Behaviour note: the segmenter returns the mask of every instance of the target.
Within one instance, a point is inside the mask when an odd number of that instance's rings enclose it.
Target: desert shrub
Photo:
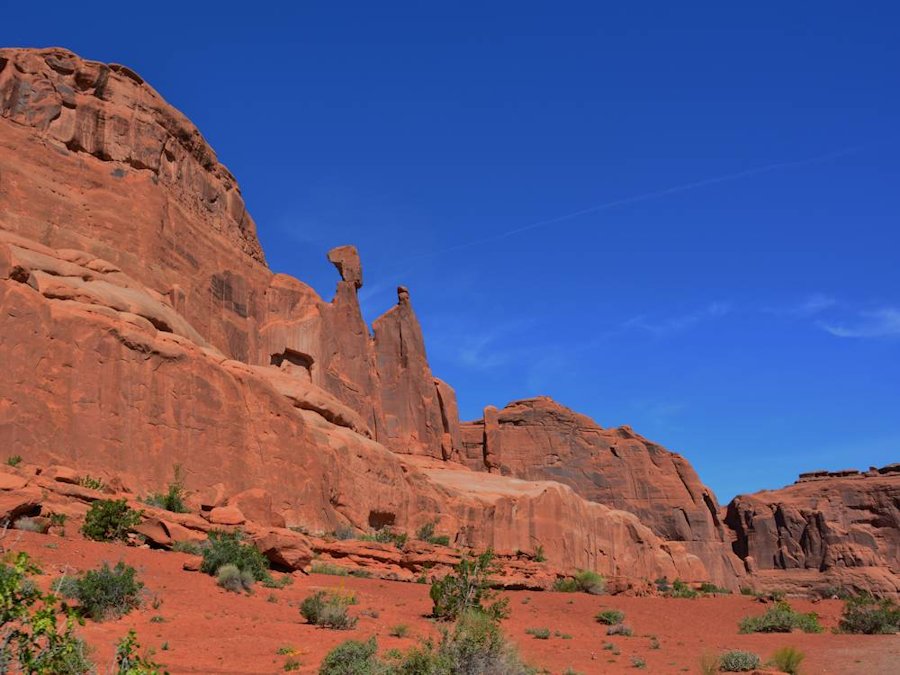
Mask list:
[[[722,653],[719,658],[719,670],[727,672],[742,672],[754,670],[760,666],[760,657],[753,653],[739,650],[731,650]]]
[[[317,591],[303,600],[300,609],[300,613],[310,624],[340,630],[351,629],[357,624],[357,619],[349,615],[347,606],[355,600],[327,591]]]
[[[672,584],[671,588],[668,592],[669,597],[678,598],[683,598],[692,599],[698,597],[699,593],[684,582],[678,579],[676,579]]]
[[[800,665],[806,656],[794,647],[786,646],[775,651],[769,662],[781,671],[790,675],[799,675],[800,671]]]
[[[559,579],[554,583],[553,590],[560,592],[582,592],[597,595],[602,594],[605,590],[605,579],[599,574],[590,570],[579,570],[571,577]]]
[[[239,532],[227,532],[219,530],[214,530],[209,532],[207,541],[202,548],[203,561],[200,568],[202,572],[211,575],[217,575],[220,568],[225,565],[233,565],[243,573],[247,573],[254,581],[264,581],[270,578],[267,559],[253,546],[244,542],[244,535]]]
[[[6,463],[8,466],[15,467],[22,463],[23,459],[21,455],[12,455],[7,458]]]
[[[58,600],[53,594],[42,594],[30,577],[40,572],[26,553],[19,553],[0,565],[0,671],[42,674],[80,675],[95,671],[89,659],[87,647],[73,632],[78,619],[73,612],[64,605],[57,609]],[[57,616],[59,609],[63,611],[65,621],[58,621]]]
[[[221,566],[216,575],[218,585],[226,590],[237,593],[251,590],[253,585],[256,580],[248,570],[243,571],[233,564],[229,563]]]
[[[131,629],[117,644],[115,658],[118,675],[163,675],[166,671],[157,663],[152,660],[152,654],[148,653],[142,656],[138,653],[140,649],[135,630]]]
[[[609,609],[600,611],[595,617],[595,618],[599,623],[607,625],[613,625],[622,623],[626,615],[621,610]]]
[[[525,630],[526,634],[530,635],[537,639],[541,639],[545,640],[550,638],[551,632],[548,628],[544,627],[538,628],[529,628]]]
[[[409,634],[409,626],[405,624],[399,624],[394,626],[390,629],[389,634],[394,637],[401,638],[407,637]]]
[[[546,558],[544,549],[542,545],[538,545],[535,549],[533,556],[533,560],[536,562],[545,562]]]
[[[339,526],[336,530],[332,532],[332,536],[337,540],[350,540],[356,538],[356,534],[353,528],[349,526],[343,525],[345,526]]]
[[[172,512],[177,513],[185,513],[190,512],[184,502],[185,494],[182,469],[180,465],[174,465],[174,476],[173,481],[169,483],[165,492],[159,493],[152,493],[143,500],[146,504]]]
[[[552,587],[552,591],[570,593],[578,592],[579,588],[575,579],[570,577],[565,577],[556,579]]]
[[[136,570],[120,560],[112,569],[105,561],[99,570],[89,570],[79,577],[66,577],[55,586],[59,592],[67,597],[77,600],[80,613],[96,621],[102,621],[108,618],[117,618],[126,614],[140,605],[140,599],[143,583],[136,579]]]
[[[631,659],[632,666],[639,669],[646,669],[646,661],[642,658],[638,656],[632,656]]]
[[[46,533],[49,528],[49,522],[45,522],[37,518],[25,516],[15,520],[13,524],[13,528],[19,530],[40,533]]]
[[[290,657],[284,661],[283,670],[287,672],[300,670],[302,665],[301,661],[294,657]]]
[[[719,657],[717,655],[707,652],[702,655],[699,659],[699,668],[701,675],[717,675],[720,671],[719,667],[720,665]]]
[[[78,484],[82,487],[98,491],[102,490],[105,485],[102,479],[98,477],[94,477],[89,475],[79,477]]]
[[[450,537],[447,535],[436,535],[435,530],[436,522],[428,522],[418,529],[416,535],[417,539],[430,543],[434,545],[449,546],[450,542]]]
[[[722,595],[731,594],[731,592],[728,588],[719,587],[710,582],[702,582],[697,590],[699,593],[703,594]]]
[[[396,532],[388,526],[375,531],[372,533],[361,536],[360,539],[366,541],[374,541],[380,543],[391,544],[401,549],[406,545],[408,538],[407,533]]]
[[[351,640],[341,643],[328,653],[322,662],[319,671],[319,675],[374,675],[383,669],[376,656],[377,644],[374,636],[365,642]]]
[[[126,540],[129,532],[140,523],[141,517],[140,513],[128,507],[127,500],[123,498],[119,500],[97,500],[92,503],[86,515],[82,532],[87,538],[98,541],[105,541]]]
[[[818,620],[818,616],[814,613],[804,614],[794,611],[787,602],[782,600],[777,602],[761,616],[747,617],[740,621],[739,628],[741,633],[753,633],[757,632],[770,633],[789,633],[796,628],[808,633],[818,633],[823,631],[822,627]]]
[[[348,576],[349,572],[347,569],[327,562],[313,562],[310,569],[311,573],[339,576]]]
[[[464,558],[455,566],[454,571],[433,583],[429,592],[433,603],[433,616],[443,620],[453,620],[465,613],[472,611],[484,613],[495,619],[505,618],[509,614],[508,599],[497,599],[497,593],[490,588],[490,575],[498,571],[493,552],[489,550],[474,558]]]
[[[619,635],[627,637],[633,635],[633,630],[628,626],[622,623],[619,623],[614,625],[608,626],[607,631],[607,636],[612,636]]]
[[[183,541],[177,541],[173,543],[171,550],[177,552],[193,555],[201,555],[203,551],[201,546],[197,542],[185,540]]]
[[[900,608],[895,601],[888,599],[879,600],[868,594],[863,594],[851,598],[846,601],[839,624],[839,631],[847,633],[880,634],[892,634],[900,631]]]

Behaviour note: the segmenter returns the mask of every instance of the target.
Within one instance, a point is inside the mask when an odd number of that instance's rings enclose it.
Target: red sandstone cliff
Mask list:
[[[405,288],[398,289],[398,302],[368,329],[356,295],[364,280],[356,249],[341,246],[328,254],[340,275],[333,301],[327,302],[299,279],[269,271],[236,183],[194,126],[130,69],[83,60],[63,49],[0,51],[0,364],[0,445],[34,463],[71,465],[86,473],[114,475],[135,493],[160,488],[175,463],[183,465],[189,490],[267,505],[261,512],[269,525],[298,525],[324,530],[347,524],[360,529],[387,524],[408,530],[433,521],[458,544],[510,553],[543,547],[550,562],[564,569],[583,567],[639,581],[664,576],[736,586],[745,571],[738,555],[763,570],[758,554],[775,546],[762,535],[765,508],[729,507],[730,531],[720,522],[715,498],[684,459],[623,428],[609,431],[547,399],[522,400],[502,410],[486,408],[484,421],[460,425],[454,390],[430,372],[424,339]],[[872,563],[897,551],[888,533],[873,545],[854,529],[855,555]],[[816,554],[804,552],[803,567]]]

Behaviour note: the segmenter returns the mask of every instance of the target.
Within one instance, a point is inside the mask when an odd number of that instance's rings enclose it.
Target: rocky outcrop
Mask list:
[[[815,480],[805,473],[798,482],[781,490],[767,491],[736,497],[727,507],[725,521],[734,533],[733,551],[746,561],[755,578],[763,585],[806,588],[827,586],[872,591],[881,594],[900,594],[900,474],[887,467],[864,474],[858,471],[816,472]]]

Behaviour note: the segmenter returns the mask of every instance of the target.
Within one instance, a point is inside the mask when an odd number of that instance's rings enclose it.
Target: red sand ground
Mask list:
[[[327,650],[347,639],[364,639],[376,634],[381,649],[411,647],[418,637],[436,633],[435,625],[426,618],[431,606],[426,585],[320,575],[296,576],[293,585],[275,591],[258,586],[254,595],[244,596],[221,590],[210,576],[182,570],[183,554],[11,531],[2,543],[7,550],[25,550],[41,563],[47,581],[62,573],[92,569],[105,560],[114,563],[121,559],[136,567],[150,594],[142,609],[116,621],[86,624],[81,633],[95,649],[93,656],[102,673],[112,661],[113,645],[130,628],[136,628],[142,646],[155,648],[155,657],[173,673],[280,673],[288,656],[276,653],[283,647],[293,648],[303,667],[297,672],[314,673]],[[700,654],[734,648],[750,650],[766,658],[779,647],[791,644],[807,654],[802,673],[900,674],[900,636],[863,636],[832,634],[843,604],[838,601],[791,601],[796,610],[818,612],[827,630],[824,634],[739,635],[736,624],[744,616],[763,613],[765,606],[748,597],[735,596],[689,600],[529,592],[508,592],[513,616],[504,622],[504,630],[519,646],[527,661],[557,674],[570,667],[583,674],[637,672],[631,661],[635,655],[645,660],[647,673],[698,673]],[[305,625],[297,607],[310,590],[325,587],[354,590],[360,602],[351,609],[361,619],[353,631],[335,631]],[[634,637],[609,637],[593,617],[602,607],[623,610]],[[572,636],[538,640],[526,634],[526,629],[544,627]],[[402,639],[387,635],[396,624],[408,624],[412,636]],[[615,644],[620,654],[603,649],[604,642]],[[651,648],[651,636],[658,638],[659,649]],[[362,614],[374,610],[376,617]]]

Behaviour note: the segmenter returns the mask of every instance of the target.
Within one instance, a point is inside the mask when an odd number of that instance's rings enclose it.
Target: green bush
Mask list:
[[[251,590],[253,585],[256,580],[249,571],[242,571],[235,565],[230,563],[221,566],[218,571],[216,576],[218,585],[226,590],[237,593]]]
[[[180,465],[175,465],[174,470],[174,479],[167,487],[166,493],[153,493],[144,499],[145,504],[176,513],[185,513],[190,512],[184,502],[185,494],[182,471]]]
[[[373,532],[374,533],[361,536],[360,539],[364,541],[374,541],[380,543],[390,544],[395,546],[400,549],[404,548],[408,539],[408,534],[395,532],[391,528],[386,527]]]
[[[546,640],[550,638],[551,632],[548,628],[544,627],[539,628],[530,628],[525,630],[526,634],[530,635],[537,639]]]
[[[54,595],[41,593],[30,577],[41,572],[26,553],[18,553],[9,560],[9,564],[0,564],[0,671],[45,674],[80,675],[94,672],[85,643],[75,635],[74,628],[78,620],[73,611],[63,605],[64,622],[58,621],[57,599]]]
[[[335,593],[326,591],[317,591],[303,600],[300,609],[300,613],[310,624],[339,630],[352,629],[357,624],[357,619],[349,615],[347,606],[354,603],[354,599],[341,596]]]
[[[97,477],[93,477],[89,475],[86,475],[79,478],[78,484],[83,487],[97,491],[99,491],[103,489],[105,485],[102,479]]]
[[[433,583],[430,590],[433,607],[432,616],[442,620],[454,620],[463,614],[472,611],[484,613],[494,619],[504,618],[509,615],[508,599],[497,599],[497,593],[490,588],[490,576],[498,571],[493,552],[489,550],[472,559],[464,558],[455,566],[454,571]]]
[[[572,577],[568,577],[556,580],[553,586],[553,590],[559,592],[582,592],[597,595],[603,594],[605,590],[605,579],[598,573],[588,570],[580,570]]]
[[[638,656],[632,656],[631,659],[632,666],[639,669],[646,669],[646,661],[642,658]]]
[[[116,654],[116,666],[118,675],[163,675],[167,672],[151,659],[152,654],[141,655],[137,653],[140,649],[135,632],[132,628],[125,637],[117,643]]]
[[[185,540],[174,542],[171,549],[173,551],[193,555],[202,555],[203,549],[199,543],[192,541]]]
[[[399,624],[394,626],[390,629],[389,634],[394,637],[401,638],[407,637],[409,634],[409,626],[405,624]]]
[[[143,583],[136,579],[136,569],[120,561],[112,569],[105,561],[99,570],[89,570],[79,577],[65,577],[56,586],[59,592],[65,596],[77,600],[80,613],[96,621],[121,617],[139,606]]]
[[[534,551],[533,558],[534,562],[545,562],[546,558],[544,548],[542,545],[537,545]]]
[[[730,650],[722,653],[719,658],[719,670],[727,672],[742,672],[756,670],[760,665],[760,657],[750,652],[735,650]]]
[[[416,535],[417,539],[427,542],[434,545],[449,546],[450,542],[450,537],[446,535],[436,535],[435,530],[436,522],[429,522],[419,528]]]
[[[809,613],[805,614],[794,611],[786,601],[781,600],[777,602],[761,616],[747,617],[740,621],[739,628],[741,633],[788,633],[796,629],[809,633],[820,633],[823,629],[815,613]]]
[[[692,599],[698,597],[699,593],[684,582],[678,579],[676,579],[673,583],[670,590],[667,593],[669,597],[678,598],[683,598]]]
[[[322,662],[319,671],[319,675],[374,675],[383,671],[383,667],[376,656],[377,644],[374,636],[365,642],[355,641],[347,641],[340,644],[328,653]]]
[[[613,625],[622,623],[626,615],[621,610],[609,609],[600,612],[594,617],[599,623],[607,625]]]
[[[800,671],[800,665],[806,656],[800,651],[790,646],[786,646],[775,651],[769,662],[781,671],[790,675],[799,675]]]
[[[141,513],[128,507],[127,500],[123,498],[119,500],[97,500],[92,503],[86,515],[82,531],[85,537],[98,541],[105,541],[126,540],[128,534],[141,520]]]
[[[702,582],[697,590],[702,594],[723,595],[731,594],[731,592],[728,588],[719,587],[712,583],[708,582]]]
[[[239,532],[227,532],[219,530],[209,531],[207,542],[202,547],[203,560],[200,568],[202,572],[211,575],[217,575],[220,568],[230,564],[256,581],[267,581],[270,577],[267,559],[253,546],[244,542],[244,535]]]
[[[8,466],[15,467],[22,463],[23,459],[20,455],[12,455],[7,458],[6,463]]]
[[[839,631],[847,633],[878,634],[892,634],[900,631],[900,608],[895,601],[888,599],[879,600],[868,594],[863,594],[846,600],[839,626]]]

